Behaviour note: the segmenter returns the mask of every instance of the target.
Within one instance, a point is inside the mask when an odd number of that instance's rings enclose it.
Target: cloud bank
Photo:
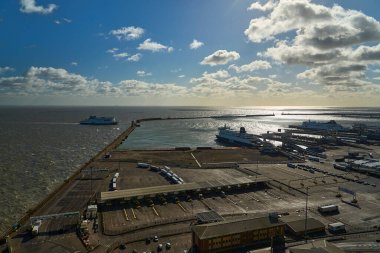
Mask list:
[[[58,6],[54,4],[48,4],[47,7],[44,7],[40,5],[39,6],[37,5],[35,0],[20,0],[21,7],[20,10],[21,12],[31,14],[29,13],[45,14],[49,14],[51,13],[58,8]]]

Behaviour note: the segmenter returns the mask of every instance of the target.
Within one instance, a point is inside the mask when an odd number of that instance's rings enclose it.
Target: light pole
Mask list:
[[[307,244],[307,225],[308,209],[308,193],[309,187],[306,187],[306,201],[305,216],[305,224],[304,233],[305,241]]]

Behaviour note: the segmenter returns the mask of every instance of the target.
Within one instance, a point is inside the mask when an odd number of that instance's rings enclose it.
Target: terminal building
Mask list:
[[[263,247],[272,246],[274,252],[284,252],[284,245],[285,223],[279,222],[277,218],[266,216],[265,217],[253,218],[247,218],[236,220],[222,221],[210,223],[194,225],[192,228],[192,236],[194,251],[199,253],[214,252],[221,252],[229,250],[235,250],[240,249],[242,250],[246,247],[258,248]]]

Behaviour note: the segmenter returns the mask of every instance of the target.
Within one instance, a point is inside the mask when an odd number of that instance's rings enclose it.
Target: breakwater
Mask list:
[[[218,119],[225,119],[242,118],[261,117],[266,117],[275,116],[275,114],[273,113],[271,114],[260,114],[240,115],[222,115],[208,116],[204,116],[184,117],[161,117],[149,118],[145,118],[137,120],[135,121],[138,123],[146,121],[168,120],[181,120],[200,119],[213,119],[211,118]]]
[[[380,118],[380,113],[366,113],[362,112],[358,113],[344,112],[340,112],[318,113],[290,113],[282,112],[281,115],[288,116],[331,116],[348,117],[367,118]]]

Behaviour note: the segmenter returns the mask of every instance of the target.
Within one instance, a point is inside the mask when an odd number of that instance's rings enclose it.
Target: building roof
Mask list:
[[[289,221],[291,222],[286,222],[286,224],[290,230],[294,233],[298,234],[299,233],[305,232],[305,219],[299,219],[301,220]],[[325,225],[321,222],[313,218],[308,218],[307,221],[307,231],[311,231],[321,229],[319,230],[325,229]]]
[[[133,189],[113,191],[101,192],[99,202],[102,203],[108,201],[120,199],[130,199],[136,197],[152,197],[159,194],[165,194],[169,193],[190,191],[229,186],[234,186],[252,184],[269,181],[268,177],[261,176],[257,177],[251,176],[244,177],[232,178],[227,179],[213,180],[201,182],[196,182],[180,184],[166,185]]]
[[[204,212],[196,214],[196,215],[198,222],[202,223],[206,223],[213,222],[222,221],[224,220],[222,216],[221,216],[217,213],[214,211],[210,211],[208,212]]]
[[[290,253],[344,253],[344,251],[339,248],[331,243],[330,243],[325,240],[320,240],[322,241],[314,241],[310,243],[293,247],[289,248]]]
[[[236,234],[244,232],[268,228],[284,225],[284,223],[271,222],[268,216],[263,217],[253,218],[248,218],[236,220],[231,220],[212,223],[202,224],[193,226],[192,230],[201,240],[206,239],[218,237],[228,235]]]

